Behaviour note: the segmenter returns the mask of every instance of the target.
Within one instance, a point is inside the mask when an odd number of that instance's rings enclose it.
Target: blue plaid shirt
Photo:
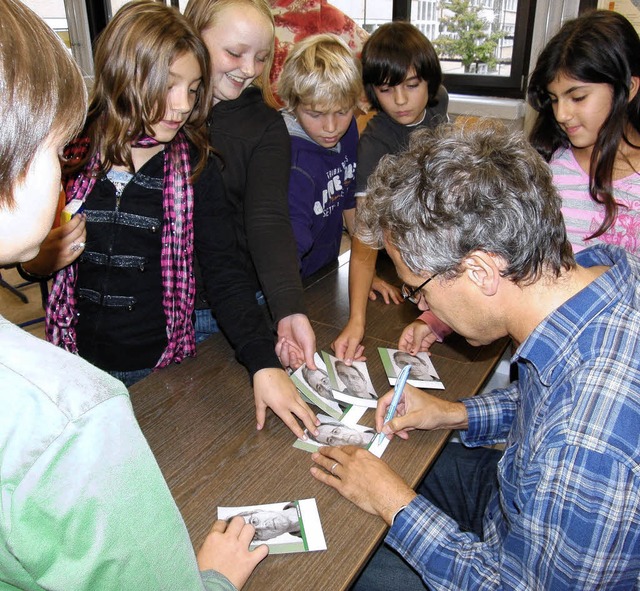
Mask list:
[[[465,444],[475,446],[504,441],[507,447],[498,469],[499,489],[484,513],[484,539],[460,531],[456,523],[419,496],[398,516],[386,539],[420,574],[431,589],[542,589],[546,590],[639,589],[640,573],[640,260],[612,246],[598,246],[583,251],[576,256],[582,266],[606,265],[612,268],[548,316],[520,346],[513,360],[518,363],[519,379],[507,388],[464,400],[469,416],[469,429],[462,434]]]

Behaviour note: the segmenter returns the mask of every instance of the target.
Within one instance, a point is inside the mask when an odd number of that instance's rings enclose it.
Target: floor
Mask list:
[[[19,287],[19,292],[27,298],[28,302],[24,303],[20,298],[9,290],[0,286],[0,314],[12,322],[17,323],[27,322],[31,320],[43,318],[44,313],[41,302],[40,288],[38,284],[28,284],[23,287]],[[0,269],[2,279],[11,285],[18,286],[25,283],[15,269]],[[40,321],[25,327],[25,330],[44,339],[44,322]]]

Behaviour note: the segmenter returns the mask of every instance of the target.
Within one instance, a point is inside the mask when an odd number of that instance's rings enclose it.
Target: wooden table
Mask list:
[[[249,505],[316,497],[328,548],[325,552],[272,556],[263,561],[244,588],[248,590],[337,591],[348,587],[382,539],[386,528],[382,520],[364,513],[310,475],[311,454],[291,447],[296,438],[270,410],[263,432],[256,432],[253,397],[246,372],[235,360],[233,352],[223,337],[218,334],[204,342],[198,349],[198,357],[155,373],[133,387],[131,395],[135,413],[161,468],[184,519],[195,547],[199,548],[215,517],[217,506]],[[505,340],[483,348],[472,348],[459,337],[451,337],[446,344],[434,345],[432,360],[446,388],[437,394],[452,400],[474,393],[480,389],[507,345]],[[330,345],[348,316],[347,281],[347,257],[328,274],[321,274],[306,288],[306,297],[320,350],[330,351]],[[367,335],[365,343],[369,369],[375,389],[382,393],[389,388],[377,350],[378,346],[393,347],[402,327],[416,316],[416,308],[408,303],[397,306],[372,301],[369,305]],[[413,486],[418,483],[442,447],[449,433],[442,432],[413,432],[408,441],[393,440],[382,458]],[[362,422],[373,425],[373,412],[368,410]]]

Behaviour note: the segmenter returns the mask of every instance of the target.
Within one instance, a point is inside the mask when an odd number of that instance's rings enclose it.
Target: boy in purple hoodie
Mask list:
[[[355,215],[355,177],[358,134],[354,113],[362,88],[360,65],[345,42],[337,36],[329,34],[319,34],[307,38],[295,45],[286,59],[278,88],[279,94],[286,106],[282,112],[291,138],[291,166],[289,190],[289,206],[292,225],[296,241],[301,274],[304,278],[337,259],[344,225],[352,234]]]

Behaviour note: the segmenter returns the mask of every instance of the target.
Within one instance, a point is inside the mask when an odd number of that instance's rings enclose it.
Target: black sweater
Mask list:
[[[282,116],[264,103],[260,90],[250,86],[235,100],[221,101],[213,108],[209,127],[211,143],[221,155],[224,163],[222,172],[226,188],[244,232],[244,237],[261,288],[264,292],[274,322],[294,313],[306,313],[298,265],[296,247],[288,211],[288,188],[290,169],[290,139]]]

